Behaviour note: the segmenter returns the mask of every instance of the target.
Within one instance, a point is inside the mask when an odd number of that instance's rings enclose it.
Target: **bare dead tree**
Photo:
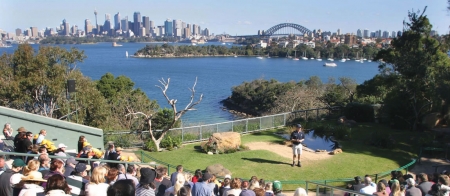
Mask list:
[[[151,127],[152,114],[149,115],[142,112],[135,112],[128,108],[129,113],[125,116],[133,115],[134,116],[141,115],[145,117],[145,121],[148,123],[149,131],[152,140],[155,144],[157,152],[160,150],[160,143],[167,133],[184,114],[189,111],[196,110],[194,106],[198,105],[202,101],[203,95],[202,93],[198,100],[194,102],[196,90],[195,89],[197,82],[197,78],[196,78],[192,88],[188,88],[191,92],[190,100],[183,110],[178,111],[176,106],[177,100],[169,98],[167,94],[167,91],[169,87],[170,81],[169,77],[166,82],[163,77],[160,81],[161,85],[156,85],[156,87],[160,88],[164,96],[172,108],[173,114],[173,118],[169,125],[163,129],[159,138],[155,138]]]

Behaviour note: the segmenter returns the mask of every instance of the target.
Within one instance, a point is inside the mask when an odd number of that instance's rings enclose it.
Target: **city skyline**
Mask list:
[[[169,2],[128,0],[125,7],[121,1],[107,1],[103,0],[94,2],[82,0],[74,4],[67,1],[48,1],[46,3],[25,0],[21,1],[5,1],[0,8],[0,18],[8,18],[8,20],[0,20],[0,29],[9,32],[14,32],[16,28],[25,29],[36,27],[41,30],[47,27],[56,28],[64,19],[71,25],[77,25],[79,29],[84,27],[85,20],[89,19],[95,25],[94,9],[98,12],[98,24],[104,24],[105,16],[109,15],[112,22],[114,14],[119,13],[121,18],[127,17],[131,20],[135,12],[140,12],[142,16],[146,16],[157,25],[163,25],[168,18],[202,26],[209,28],[211,32],[216,34],[227,33],[233,35],[257,34],[257,30],[265,30],[277,24],[287,22],[299,24],[311,30],[317,29],[334,32],[340,29],[342,33],[356,33],[357,29],[373,31],[397,31],[403,28],[402,20],[407,20],[408,11],[415,10],[423,10],[425,6],[428,6],[426,13],[433,25],[433,29],[440,34],[447,34],[449,30],[449,13],[446,8],[448,0],[399,0],[395,1],[381,0],[355,1],[351,0],[335,1],[324,0],[309,2],[300,2],[288,0],[275,2],[269,1],[239,1],[235,0],[225,1],[189,1],[174,0]]]

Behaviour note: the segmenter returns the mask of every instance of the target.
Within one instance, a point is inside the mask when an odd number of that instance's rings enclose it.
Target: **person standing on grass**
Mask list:
[[[293,160],[292,167],[296,166],[295,165],[295,158],[297,157],[298,164],[296,165],[299,167],[301,167],[301,161],[302,147],[302,143],[304,140],[304,133],[302,132],[302,128],[301,124],[297,124],[296,126],[296,130],[290,134],[290,139],[292,143],[293,155]]]

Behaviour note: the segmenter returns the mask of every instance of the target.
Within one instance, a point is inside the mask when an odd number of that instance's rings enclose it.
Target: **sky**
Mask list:
[[[121,18],[128,16],[128,20],[133,20],[133,13],[137,11],[143,16],[149,16],[150,20],[155,21],[155,26],[162,25],[166,19],[178,19],[190,24],[199,24],[202,29],[207,28],[213,33],[218,34],[227,33],[233,35],[254,35],[259,30],[266,30],[275,25],[286,22],[299,24],[310,30],[319,29],[335,32],[340,28],[342,33],[356,33],[357,29],[397,31],[403,29],[403,20],[408,20],[408,11],[423,10],[427,6],[426,14],[433,26],[441,35],[449,33],[450,13],[447,9],[447,0],[307,0],[175,0],[79,0],[75,1],[61,0],[0,0],[0,29],[12,33],[17,27],[23,30],[32,27],[38,27],[39,31],[47,27],[55,28],[61,24],[64,18],[71,25],[76,25],[84,30],[84,19],[95,21],[94,10],[98,11],[98,24],[104,24],[105,14],[110,13],[112,21],[115,13],[120,12]]]

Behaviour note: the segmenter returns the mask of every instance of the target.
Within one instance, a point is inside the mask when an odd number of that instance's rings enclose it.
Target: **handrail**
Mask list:
[[[306,188],[305,188],[307,195],[308,193],[308,183],[317,185],[316,188],[316,195],[318,195],[320,186],[331,189],[331,196],[333,195],[333,190],[335,189],[358,195],[372,196],[372,194],[365,194],[360,192],[356,192],[356,191],[343,188],[332,186],[324,184],[317,183],[312,181],[306,181]]]
[[[91,161],[94,162],[100,162],[113,163],[124,164],[127,168],[128,164],[139,165],[147,165],[157,168],[155,167],[159,165],[158,164],[154,164],[137,162],[130,162],[118,161],[110,160],[98,159],[84,158],[80,158],[74,157],[75,160],[80,161],[88,161],[89,165]],[[0,155],[7,155],[20,156],[33,157],[38,156],[40,155],[34,154],[23,153],[11,152],[0,152]],[[66,156],[63,156],[47,155],[51,158],[67,159],[71,156],[64,157]]]

